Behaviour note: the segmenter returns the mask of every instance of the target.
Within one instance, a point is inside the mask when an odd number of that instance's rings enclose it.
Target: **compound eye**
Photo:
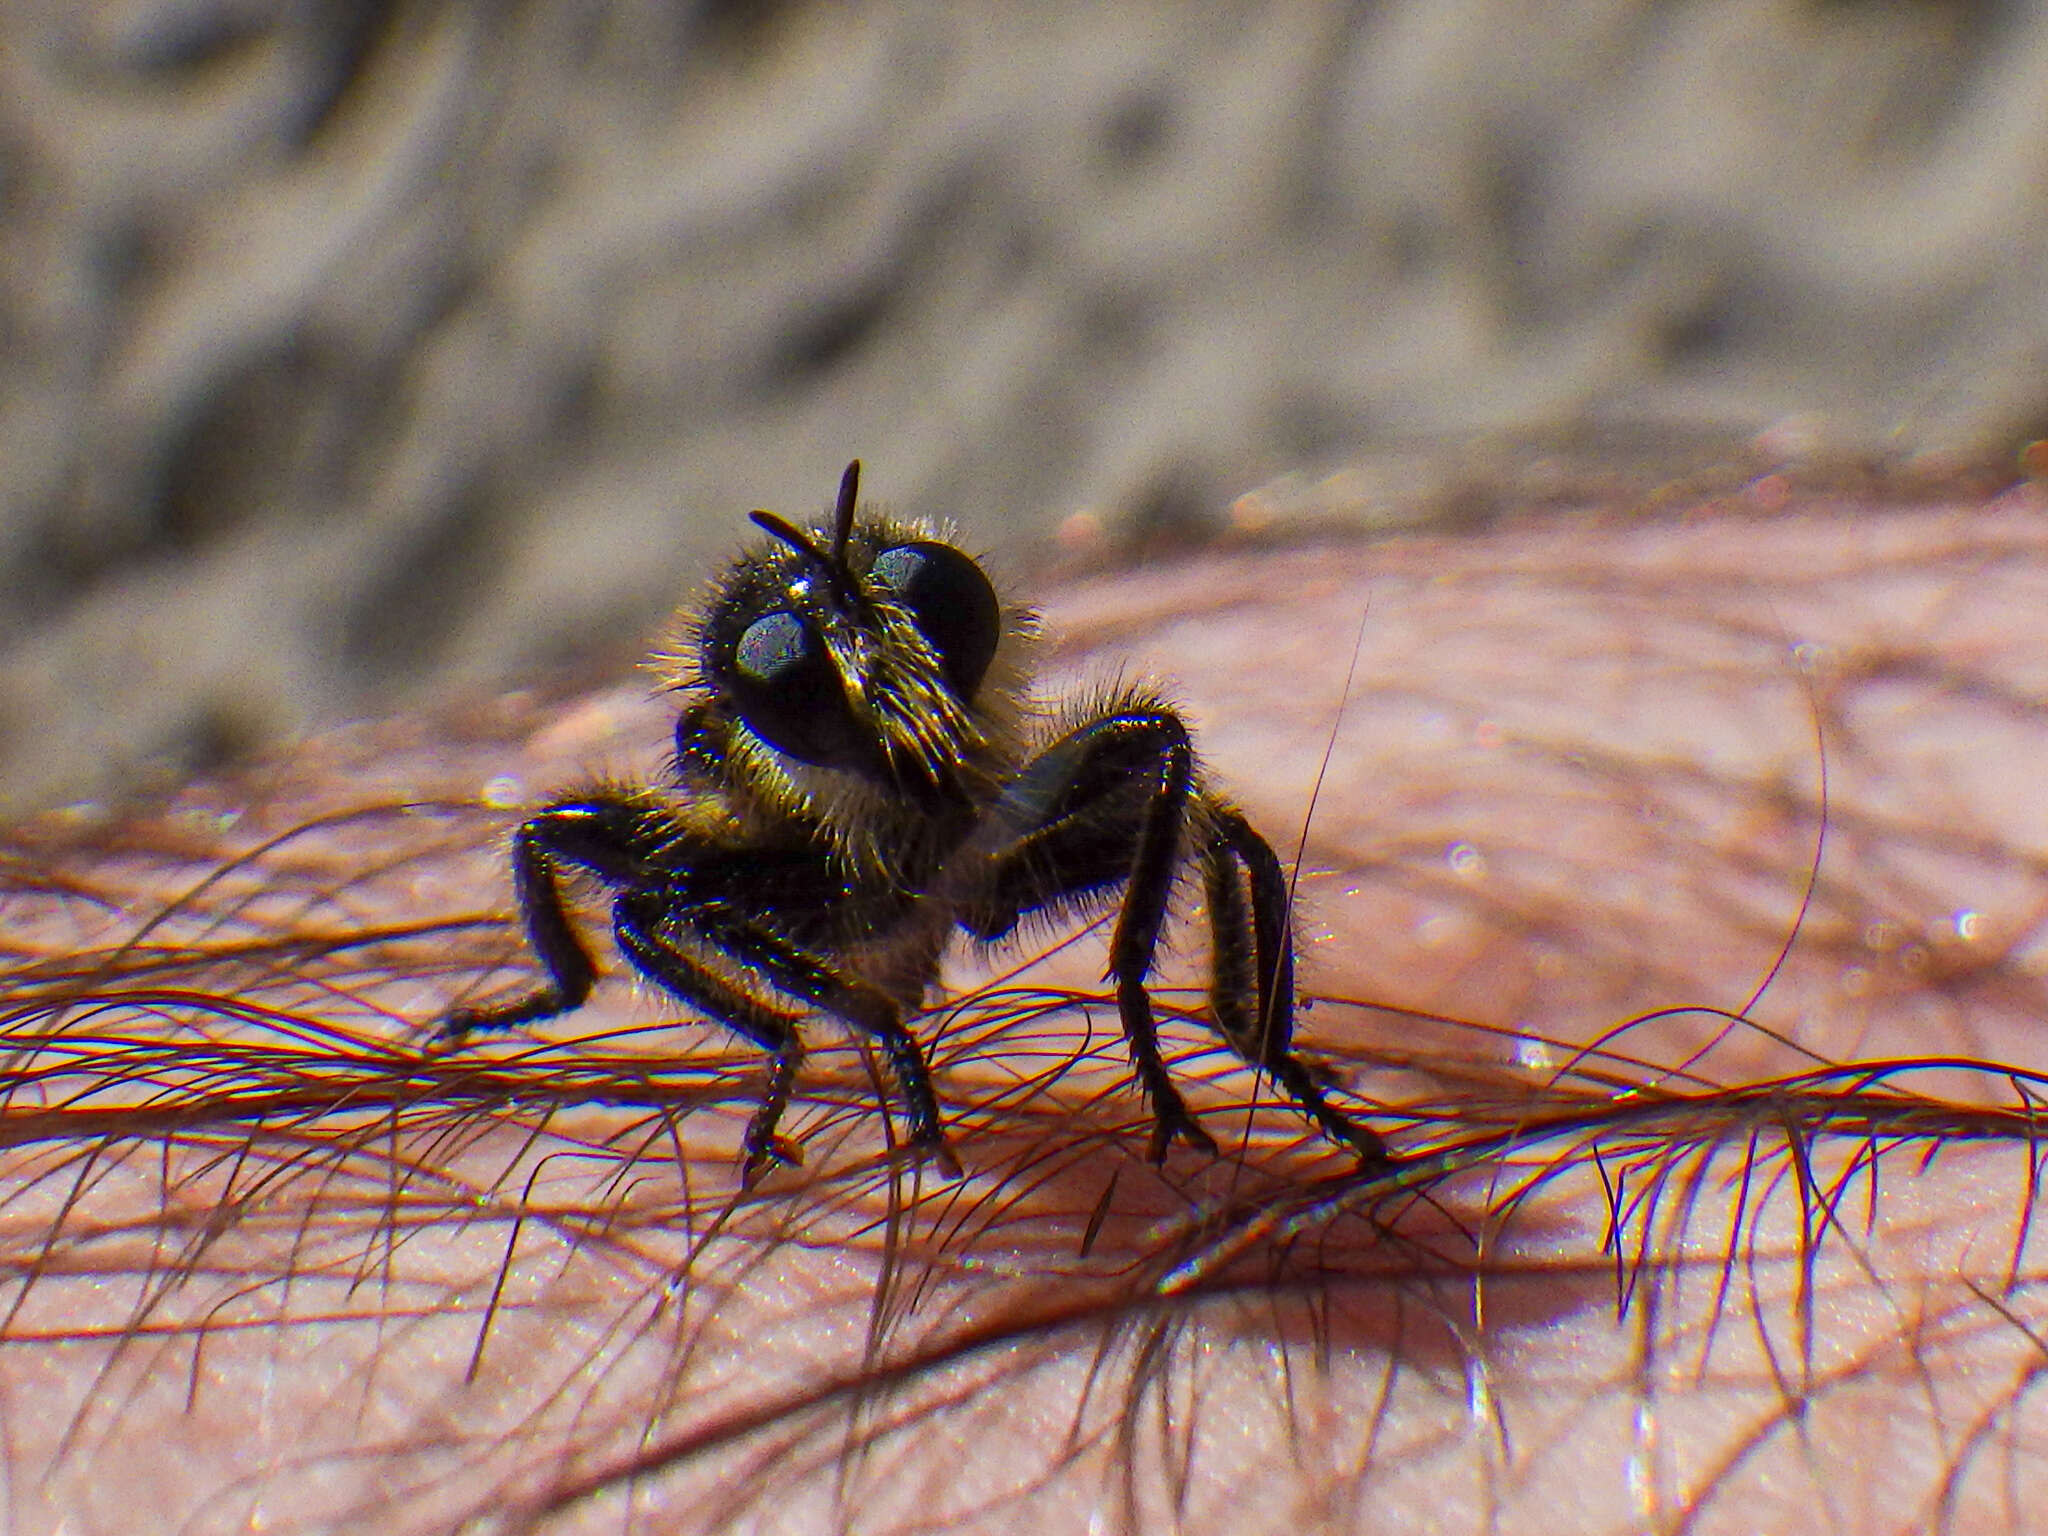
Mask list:
[[[985,675],[998,646],[1001,632],[1001,606],[985,574],[971,558],[949,545],[933,541],[919,541],[887,549],[877,556],[869,575],[869,584],[905,607],[938,656],[955,694],[970,699]]]
[[[738,637],[727,677],[729,690],[745,724],[771,746],[793,758],[818,766],[846,766],[860,757],[858,735],[837,672],[817,631],[792,612],[776,610],[750,622]]]

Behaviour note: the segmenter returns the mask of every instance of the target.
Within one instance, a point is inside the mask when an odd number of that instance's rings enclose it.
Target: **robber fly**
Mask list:
[[[1201,879],[1211,939],[1208,1017],[1237,1054],[1272,1077],[1319,1128],[1375,1168],[1390,1162],[1380,1138],[1326,1100],[1320,1074],[1290,1052],[1295,988],[1289,881],[1272,848],[1239,811],[1204,785],[1184,720],[1154,693],[1127,687],[1080,707],[1043,709],[1027,698],[1033,614],[1002,599],[976,561],[923,527],[856,510],[859,461],[847,467],[829,521],[811,529],[756,510],[762,541],[735,561],[656,667],[684,698],[669,780],[639,788],[606,787],[550,805],[517,828],[510,863],[521,920],[547,979],[526,996],[450,1013],[438,1027],[447,1038],[546,1019],[584,1004],[597,970],[563,903],[563,876],[581,870],[610,890],[616,946],[641,973],[691,1008],[739,1032],[772,1055],[768,1084],[744,1138],[744,1177],[799,1154],[777,1131],[803,1059],[801,1020],[826,1013],[879,1042],[908,1109],[909,1142],[953,1172],[924,1052],[904,1021],[923,1005],[954,927],[986,943],[1005,939],[1026,916],[1071,917],[1118,906],[1108,961],[1123,1030],[1156,1122],[1149,1153],[1159,1162],[1174,1138],[1213,1154],[1215,1142],[1188,1111],[1160,1056],[1147,982],[1175,884],[1192,868]]]

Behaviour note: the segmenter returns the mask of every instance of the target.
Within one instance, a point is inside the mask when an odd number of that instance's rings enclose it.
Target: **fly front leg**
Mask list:
[[[573,930],[560,891],[560,875],[565,867],[586,869],[613,883],[625,883],[640,866],[641,814],[630,804],[599,798],[553,806],[522,824],[515,834],[511,861],[516,901],[527,938],[546,974],[545,983],[527,994],[499,1004],[454,1009],[437,1026],[440,1037],[458,1041],[474,1031],[503,1028],[550,1018],[581,1006],[589,996],[596,974],[595,962]]]
[[[931,1156],[947,1176],[960,1177],[961,1169],[944,1136],[924,1052],[903,1021],[900,1007],[889,995],[757,924],[720,928],[713,940],[726,955],[755,969],[775,987],[849,1023],[879,1043],[907,1104],[911,1146]]]
[[[1111,975],[1138,1076],[1155,1109],[1154,1158],[1176,1137],[1213,1151],[1213,1142],[1188,1113],[1161,1061],[1147,985],[1176,872],[1190,854],[1201,863],[1211,931],[1210,1015],[1220,1034],[1247,1063],[1271,1076],[1326,1135],[1354,1149],[1369,1168],[1390,1161],[1380,1138],[1329,1103],[1314,1070],[1291,1053],[1295,963],[1286,872],[1266,840],[1238,812],[1198,788],[1184,723],[1165,707],[1138,703],[1095,720],[1055,742],[1012,781],[990,815],[1007,840],[993,853],[989,878],[961,919],[969,931],[990,940],[1008,933],[1023,914],[1126,885],[1111,949]]]
[[[1181,861],[1188,805],[1194,792],[1194,755],[1184,723],[1164,707],[1136,705],[1092,721],[1067,735],[1028,765],[1006,791],[991,815],[1013,835],[993,856],[992,875],[977,907],[962,920],[969,930],[989,939],[1009,932],[1021,914],[1122,884],[1125,894],[1110,944],[1109,977],[1115,984],[1119,1015],[1138,1079],[1154,1111],[1151,1160],[1161,1162],[1173,1138],[1213,1154],[1217,1145],[1186,1108],[1160,1055],[1149,981],[1173,883]]]
[[[667,892],[656,890],[627,893],[617,899],[614,909],[615,936],[621,950],[642,973],[669,992],[768,1051],[772,1059],[768,1083],[743,1139],[742,1183],[751,1186],[772,1162],[796,1164],[802,1161],[800,1148],[779,1134],[779,1124],[789,1102],[804,1051],[796,1019],[773,1008],[707,964],[687,954],[664,937],[664,925],[674,918]]]
[[[1149,1154],[1154,1163],[1163,1162],[1168,1145],[1176,1136],[1197,1148],[1215,1155],[1216,1142],[1192,1117],[1170,1079],[1160,1055],[1148,984],[1172,886],[1182,855],[1181,846],[1194,779],[1194,752],[1184,725],[1177,715],[1161,710],[1125,714],[1102,720],[1087,729],[1096,736],[1098,752],[1143,754],[1151,759],[1148,792],[1140,814],[1129,882],[1110,946],[1110,975],[1116,984],[1120,1017],[1139,1077],[1151,1100],[1156,1121]]]

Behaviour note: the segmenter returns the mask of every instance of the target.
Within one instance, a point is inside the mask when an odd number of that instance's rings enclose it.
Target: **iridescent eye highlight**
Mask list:
[[[890,547],[876,557],[868,583],[906,607],[940,659],[951,687],[964,699],[971,698],[986,674],[1001,640],[1001,606],[987,577],[973,560],[950,545],[934,541],[918,541]]]
[[[794,758],[820,767],[852,763],[862,755],[856,726],[829,652],[816,630],[795,613],[777,610],[754,620],[739,634],[727,680],[741,718],[763,741]]]

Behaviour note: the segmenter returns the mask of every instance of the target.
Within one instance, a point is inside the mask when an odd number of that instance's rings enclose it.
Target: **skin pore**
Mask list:
[[[1148,1125],[1101,976],[1103,931],[1052,930],[953,969],[946,1003],[917,1022],[964,1180],[885,1156],[875,1061],[818,1022],[785,1128],[806,1160],[740,1193],[736,1150],[766,1062],[631,984],[592,913],[604,983],[588,1008],[541,1029],[447,1049],[425,1027],[451,1005],[528,985],[502,851],[520,811],[581,780],[655,774],[676,707],[635,680],[577,699],[516,696],[463,714],[340,731],[135,822],[35,827],[0,848],[10,1073],[0,1123],[5,1507],[11,1529],[238,1531],[1152,1530],[2025,1530],[2041,1503],[2042,1253],[2030,1216],[2044,948],[2048,529],[2035,491],[1985,501],[1718,503],[1681,516],[1537,519],[1478,533],[1216,554],[1046,593],[1049,686],[1156,674],[1188,710],[1213,777],[1288,856],[1314,800],[1297,900],[1306,994],[1296,1040],[1412,1165],[1399,1186],[1368,1185],[1199,1022],[1200,926],[1188,923],[1158,988],[1172,1070],[1226,1155],[1145,1161]]]

